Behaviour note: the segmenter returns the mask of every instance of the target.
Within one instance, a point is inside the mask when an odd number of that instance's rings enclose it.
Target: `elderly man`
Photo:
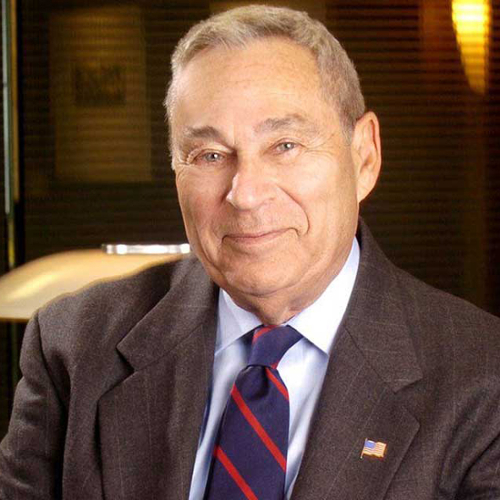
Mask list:
[[[166,100],[178,193],[188,237],[196,256],[178,263],[149,269],[131,278],[95,287],[42,308],[28,326],[22,357],[23,378],[17,392],[11,426],[0,452],[0,499],[156,499],[363,500],[500,499],[500,321],[455,298],[428,287],[389,264],[358,215],[359,204],[374,187],[382,161],[377,116],[365,110],[355,69],[342,48],[321,24],[293,10],[254,6],[232,10],[197,25],[181,40],[173,56],[173,77]]]

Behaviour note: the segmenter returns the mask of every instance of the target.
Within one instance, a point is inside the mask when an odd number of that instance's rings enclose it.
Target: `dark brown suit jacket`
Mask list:
[[[194,258],[176,264],[157,267],[114,283],[102,284],[53,303],[36,314],[28,328],[23,346],[22,367],[24,377],[18,387],[10,429],[0,448],[0,499],[131,500],[186,500],[209,386],[213,359],[218,291]],[[500,499],[500,321],[462,301],[424,285],[390,264],[376,245],[365,226],[360,231],[361,262],[353,294],[334,347],[301,469],[293,494],[293,500],[363,500]],[[386,458],[360,457],[365,438],[387,443]]]

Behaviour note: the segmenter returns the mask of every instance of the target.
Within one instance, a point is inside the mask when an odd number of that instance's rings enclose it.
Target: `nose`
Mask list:
[[[263,165],[253,161],[239,159],[237,164],[235,173],[232,179],[231,186],[226,198],[231,205],[238,210],[254,210],[269,202],[274,198],[276,191],[276,181],[272,171]]]

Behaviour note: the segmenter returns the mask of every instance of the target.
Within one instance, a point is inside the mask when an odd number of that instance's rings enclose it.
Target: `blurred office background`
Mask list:
[[[97,248],[103,242],[179,242],[185,239],[168,156],[162,101],[169,74],[169,56],[178,38],[195,22],[213,13],[245,2],[142,0],[2,0],[4,101],[0,110],[4,120],[2,143],[1,204],[6,207],[0,214],[0,266],[2,273],[36,258],[69,249]],[[300,0],[267,3],[301,8],[324,22],[342,42],[358,68],[368,105],[381,119],[384,162],[378,188],[363,208],[363,213],[384,250],[394,262],[425,281],[500,315],[500,4],[495,0]],[[6,429],[24,323],[12,324],[0,324],[0,438]]]

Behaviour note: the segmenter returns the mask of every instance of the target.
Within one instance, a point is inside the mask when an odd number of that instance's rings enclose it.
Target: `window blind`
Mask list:
[[[500,314],[500,172],[498,161],[500,154],[500,5],[488,0],[327,0],[313,9],[345,46],[359,71],[368,107],[379,115],[382,130],[383,168],[378,187],[362,207],[362,213],[386,253],[394,262],[425,281]],[[137,0],[124,3],[112,0],[19,0],[19,44],[21,153],[23,180],[25,251],[27,260],[67,249],[96,247],[105,242],[176,242],[185,240],[168,154],[162,102],[169,77],[169,56],[178,39],[192,24],[232,2]],[[464,5],[477,10],[480,22],[472,26],[463,14]],[[290,5],[311,9],[311,2],[292,1]],[[0,357],[5,355],[4,335],[0,340]],[[467,39],[467,28],[475,33],[476,42]],[[5,234],[0,231],[0,245],[5,248]]]

